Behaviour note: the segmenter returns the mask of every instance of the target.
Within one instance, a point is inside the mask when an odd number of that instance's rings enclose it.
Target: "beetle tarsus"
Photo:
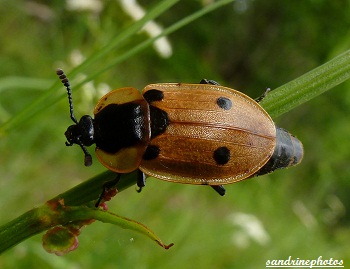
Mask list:
[[[92,164],[92,157],[91,155],[87,150],[83,144],[79,141],[80,143],[77,144],[80,146],[84,153],[84,165],[87,166],[91,166]]]
[[[226,192],[226,190],[223,185],[214,185],[210,186],[221,196],[224,196]]]
[[[141,193],[141,192],[143,188],[144,187],[138,187],[136,190],[137,193]]]

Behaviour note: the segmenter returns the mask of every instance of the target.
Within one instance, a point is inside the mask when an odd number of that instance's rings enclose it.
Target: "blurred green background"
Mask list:
[[[331,258],[344,260],[345,268],[350,262],[350,179],[350,150],[349,139],[350,83],[346,82],[317,98],[275,119],[276,123],[296,135],[304,143],[305,155],[303,162],[297,167],[227,186],[227,196],[221,197],[208,187],[173,184],[154,179],[148,180],[146,187],[140,195],[132,187],[121,193],[109,204],[110,211],[143,222],[167,243],[175,243],[174,247],[166,251],[144,237],[108,224],[96,223],[84,229],[80,237],[80,248],[62,258],[46,253],[41,246],[41,235],[35,236],[4,253],[0,258],[0,268],[174,268],[265,268],[266,260],[296,258],[304,259]],[[127,86],[134,86],[141,90],[147,84],[158,82],[180,82],[197,83],[203,78],[214,79],[222,84],[239,90],[255,98],[267,87],[275,88],[303,74],[350,48],[350,1],[239,0],[223,7],[191,23],[168,37],[173,54],[169,57],[162,56],[156,47],[151,47],[106,71],[81,88],[73,88],[77,116],[91,113],[97,101],[106,90]],[[54,70],[60,66],[68,73],[85,58],[89,58],[125,28],[133,24],[133,16],[139,11],[131,5],[132,15],[122,7],[122,1],[49,1],[0,1],[0,47],[0,124],[4,124],[47,92],[54,83],[59,83]],[[1,136],[0,225],[4,223],[106,169],[96,161],[90,169],[83,166],[83,155],[78,147],[66,148],[63,134],[70,123],[66,96],[58,102]],[[160,27],[169,26],[212,1],[181,1],[154,21]],[[106,56],[107,60],[116,58],[149,37],[149,33],[141,32],[131,37],[124,46]],[[138,1],[145,12],[159,1]],[[93,67],[73,78],[78,80],[92,73]],[[94,66],[101,69],[106,62],[100,61]],[[131,4],[135,1],[123,1]]]

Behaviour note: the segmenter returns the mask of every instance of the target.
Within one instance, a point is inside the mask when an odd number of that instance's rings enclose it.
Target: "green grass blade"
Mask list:
[[[350,49],[342,54],[336,57],[324,64],[272,91],[268,94],[264,100],[260,103],[272,117],[276,117],[314,98],[350,78]]]
[[[109,52],[115,49],[122,44],[129,38],[135,34],[148,22],[154,19],[162,14],[180,0],[164,0],[156,5],[153,9],[149,10],[143,18],[137,21],[118,35],[117,37],[112,40],[102,49],[94,54],[84,62],[69,73],[69,77],[74,77],[74,75],[90,66]],[[18,113],[6,122],[0,127],[0,136],[4,135],[22,124],[37,114],[43,111],[54,104],[64,96],[63,92],[59,90],[62,86],[58,79],[48,90],[48,91],[30,105]],[[90,81],[91,79],[86,80]]]
[[[127,59],[151,45],[154,41],[163,36],[170,34],[183,27],[202,16],[224,5],[234,1],[235,0],[220,0],[190,15],[164,30],[161,34],[153,38],[147,40],[128,51],[116,59],[101,70],[98,71],[91,75],[83,81],[75,85],[75,88],[79,88],[84,84],[100,74]],[[14,129],[37,114],[53,105],[65,96],[65,92],[59,91],[61,85],[58,80],[48,91],[30,105],[15,116],[3,124],[0,128],[0,134],[4,135],[11,130]],[[81,65],[67,74],[70,78],[79,71],[90,66],[103,56],[107,54],[111,49],[115,49],[118,44],[124,42],[129,37],[136,33],[146,22],[158,16],[172,6],[177,1],[173,0],[168,0],[162,2],[156,6],[153,10],[149,12],[152,16],[146,15],[147,20],[141,19],[142,23],[137,22],[137,27],[133,25],[111,42],[112,45],[107,45],[97,56],[93,56]]]
[[[219,8],[224,5],[229,4],[235,0],[221,0],[214,3],[205,7],[190,15],[175,23],[171,26],[165,29],[158,35],[152,38],[150,38],[138,45],[128,51],[119,57],[116,58],[102,69],[95,73],[89,76],[89,80],[99,76],[102,73],[110,69],[114,66],[137,54],[138,53],[148,47],[152,44],[158,39],[164,36],[170,35],[172,33],[191,23],[195,20]],[[88,81],[84,81],[84,83],[86,82]]]
[[[120,47],[131,37],[141,30],[145,24],[154,19],[165,12],[180,0],[165,0],[156,5],[154,8],[149,10],[140,20],[136,21],[129,27],[118,35],[105,46],[98,51],[70,72],[70,76],[73,76],[80,72],[84,70],[105,56],[110,52]]]

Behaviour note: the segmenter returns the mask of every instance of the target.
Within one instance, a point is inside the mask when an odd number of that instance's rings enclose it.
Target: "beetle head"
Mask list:
[[[79,145],[81,144],[85,146],[90,146],[95,143],[94,142],[94,131],[93,120],[90,115],[86,115],[81,118],[79,122],[68,127],[66,133],[65,131],[65,135],[67,139],[66,145],[70,146],[74,144],[78,144]]]

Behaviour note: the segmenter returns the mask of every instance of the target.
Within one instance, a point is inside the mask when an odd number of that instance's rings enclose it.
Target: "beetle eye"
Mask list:
[[[66,139],[67,137],[68,142],[66,142],[66,146],[68,144],[70,146],[74,144],[75,142],[76,144],[76,137],[75,133],[76,125],[72,125],[68,127],[65,133],[64,132]]]

